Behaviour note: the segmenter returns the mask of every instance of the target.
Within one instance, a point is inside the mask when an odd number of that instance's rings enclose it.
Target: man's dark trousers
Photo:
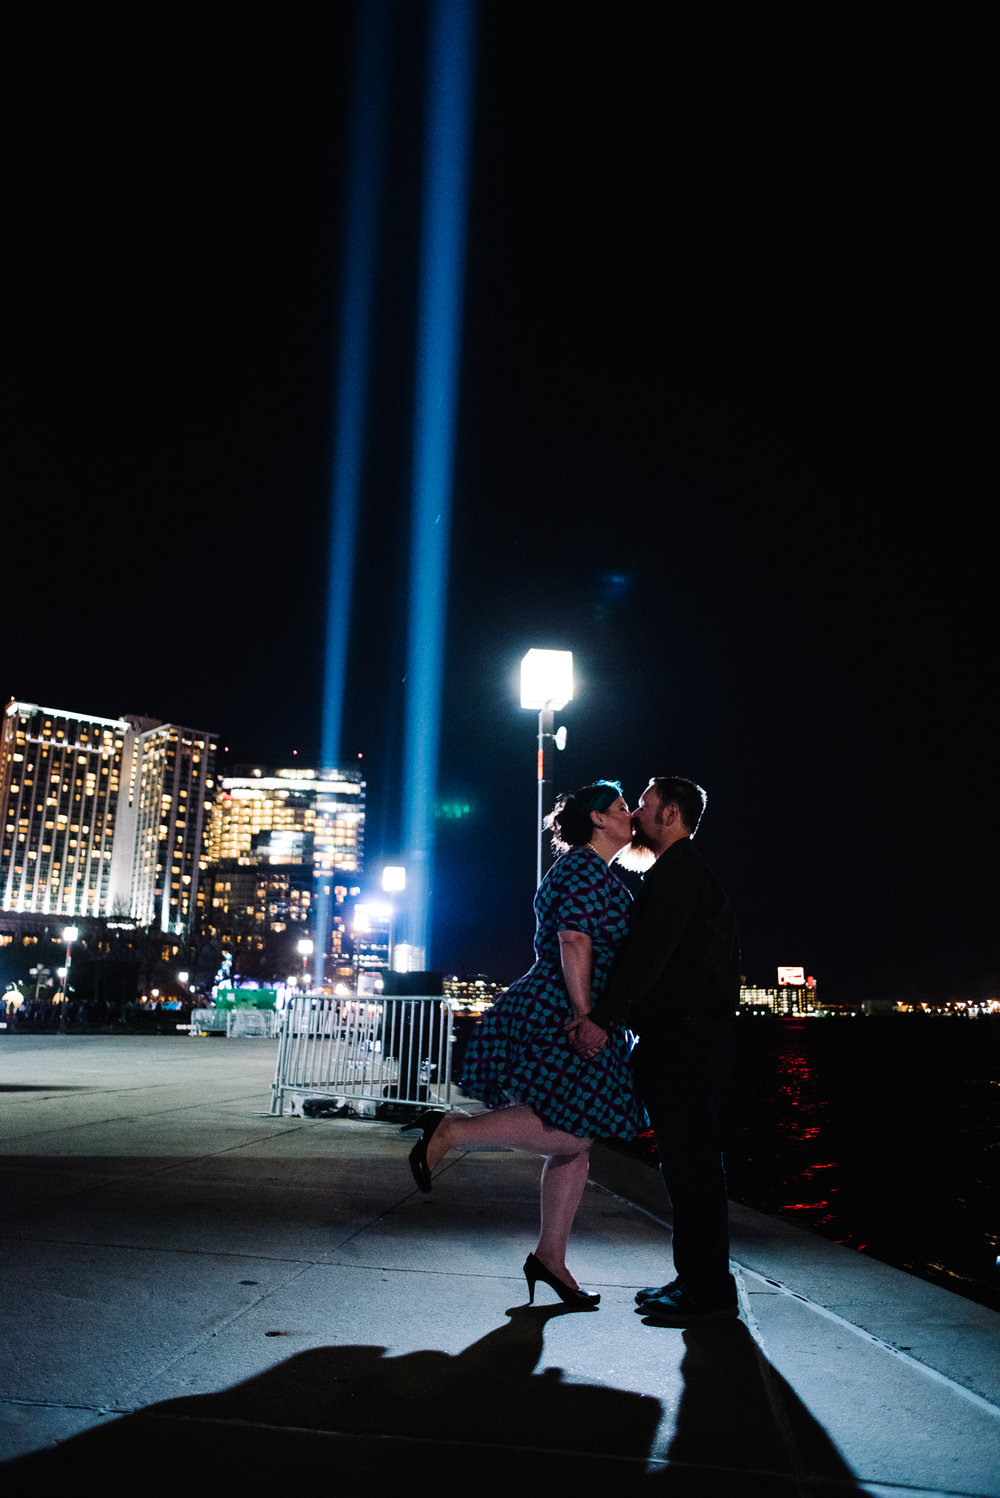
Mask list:
[[[633,1055],[636,1082],[656,1137],[662,1174],[674,1208],[673,1255],[678,1282],[694,1296],[726,1302],[735,1300],[735,1284],[729,1269],[728,1203],[721,1145],[721,1104],[732,1070],[735,1053],[732,1021],[726,1013],[663,1020],[653,1031],[643,1031]]]

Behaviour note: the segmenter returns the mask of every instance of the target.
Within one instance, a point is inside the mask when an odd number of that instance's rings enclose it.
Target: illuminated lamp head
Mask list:
[[[557,853],[562,853],[573,847],[581,846],[589,842],[595,827],[590,813],[605,811],[622,795],[621,785],[614,781],[600,780],[571,793],[560,793],[553,810],[545,820],[545,827],[552,832],[552,848]]]

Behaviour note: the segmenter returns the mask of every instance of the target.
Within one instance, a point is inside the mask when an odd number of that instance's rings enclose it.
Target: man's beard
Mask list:
[[[642,835],[633,832],[631,842],[616,857],[614,861],[627,870],[639,872],[646,872],[656,860],[656,853],[645,841],[636,840]]]

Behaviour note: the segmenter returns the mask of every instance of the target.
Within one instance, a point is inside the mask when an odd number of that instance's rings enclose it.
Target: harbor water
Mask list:
[[[778,1020],[743,1016],[737,1022],[739,1054],[725,1112],[725,1143],[729,1196],[750,1206],[785,1217],[810,1230],[1000,1311],[1000,1024],[999,1020],[893,1016],[879,1018]],[[648,1140],[641,1146],[655,1159],[655,1146]]]

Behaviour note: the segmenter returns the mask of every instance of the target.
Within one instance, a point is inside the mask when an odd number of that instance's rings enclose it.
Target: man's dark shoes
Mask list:
[[[655,1287],[647,1287],[636,1292],[634,1299],[637,1306],[642,1306],[647,1300],[656,1299],[676,1290],[679,1288],[679,1282],[676,1278],[663,1286]]]
[[[657,1325],[685,1327],[704,1323],[738,1319],[739,1309],[736,1298],[715,1299],[696,1295],[675,1285],[664,1289],[661,1293],[649,1296],[637,1305],[636,1313],[645,1317]]]

